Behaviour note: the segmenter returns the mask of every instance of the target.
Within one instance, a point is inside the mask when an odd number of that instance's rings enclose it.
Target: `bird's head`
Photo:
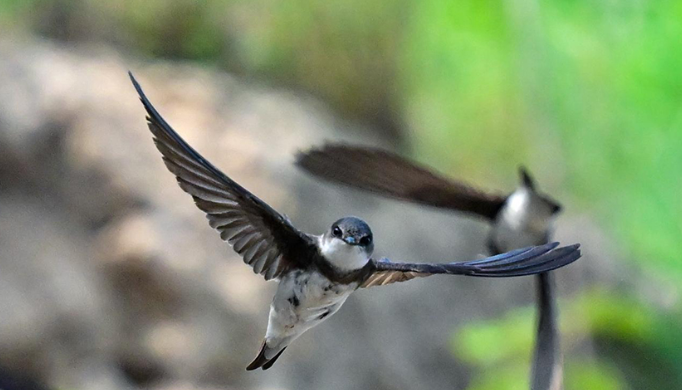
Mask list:
[[[542,213],[552,217],[561,211],[562,207],[559,203],[547,195],[539,193],[536,188],[535,181],[525,167],[520,167],[519,170],[521,182],[517,192],[527,192],[532,200],[535,207],[540,208]]]
[[[334,222],[326,233],[321,238],[320,248],[323,256],[335,266],[344,270],[353,270],[361,268],[367,264],[373,252],[374,247],[372,231],[367,223],[356,217],[345,217]]]
[[[515,229],[538,235],[544,236],[553,230],[553,226],[557,215],[561,210],[561,206],[547,195],[538,192],[534,181],[525,169],[520,169],[521,182],[519,186],[507,199],[502,214],[502,218],[513,224]]]

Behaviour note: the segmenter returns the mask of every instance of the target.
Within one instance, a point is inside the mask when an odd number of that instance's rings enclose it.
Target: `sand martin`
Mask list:
[[[528,171],[520,167],[520,183],[516,190],[505,196],[482,191],[465,184],[443,177],[396,154],[376,148],[345,145],[327,145],[298,155],[297,165],[318,177],[393,198],[436,207],[466,212],[483,217],[492,224],[487,243],[491,254],[498,254],[521,247],[546,244],[550,239],[554,229],[554,221],[561,208],[557,202],[545,194],[540,193]],[[537,290],[538,324],[531,377],[533,390],[556,390],[562,387],[562,366],[556,317],[556,305],[553,292],[553,278],[548,272],[537,275]]]
[[[278,287],[270,307],[267,331],[258,355],[246,370],[269,369],[291,342],[338,311],[350,294],[357,289],[388,284],[438,274],[496,277],[522,276],[544,272],[569,264],[580,257],[579,244],[558,248],[556,243],[522,249],[475,261],[452,263],[396,263],[386,259],[375,260],[371,258],[374,246],[372,231],[364,221],[355,217],[342,218],[333,223],[324,234],[317,236],[304,233],[292,225],[291,221],[219,170],[184,141],[157,112],[145,95],[140,86],[130,73],[134,86],[147,113],[148,126],[168,170],[174,174],[181,189],[192,196],[197,207],[206,213],[209,223],[233,248],[254,271],[266,279],[278,281]]]

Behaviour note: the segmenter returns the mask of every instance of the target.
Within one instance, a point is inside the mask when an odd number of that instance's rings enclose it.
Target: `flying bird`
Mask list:
[[[441,208],[464,212],[484,218],[491,223],[492,227],[488,236],[487,244],[491,254],[497,254],[521,247],[546,244],[552,235],[555,217],[561,210],[561,205],[549,196],[539,192],[534,180],[525,168],[519,168],[520,184],[510,195],[500,195],[480,190],[463,183],[449,179],[393,153],[377,148],[336,144],[330,144],[298,155],[296,163],[299,167],[320,178],[400,200]],[[562,366],[556,318],[553,279],[551,273],[542,273],[537,276],[537,303],[539,316],[532,370],[532,390],[559,390],[562,386]]]
[[[305,233],[294,227],[290,220],[233,180],[204,158],[181,138],[160,115],[147,98],[131,73],[131,80],[147,113],[148,127],[169,171],[174,174],[181,189],[191,195],[197,207],[206,213],[209,223],[232,247],[254,271],[268,280],[277,280],[278,286],[270,307],[267,331],[258,354],[246,370],[269,369],[289,345],[306,331],[319,324],[338,311],[350,294],[357,289],[384,285],[437,274],[463,275],[487,277],[506,277],[536,274],[565,266],[581,257],[578,244],[559,248],[557,243],[515,250],[480,260],[455,263],[399,263],[384,259],[376,260],[372,258],[374,246],[372,231],[366,222],[356,217],[345,217],[334,222],[324,234],[315,236]]]

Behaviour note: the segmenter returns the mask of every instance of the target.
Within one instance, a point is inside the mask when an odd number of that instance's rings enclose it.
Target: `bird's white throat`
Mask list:
[[[325,237],[323,236],[319,238],[320,250],[325,259],[337,268],[348,271],[360,269],[368,263],[369,257],[367,253],[362,247],[354,245],[349,245],[340,239],[333,237]]]
[[[523,187],[518,189],[510,196],[498,217],[492,231],[492,239],[498,249],[502,251],[507,251],[516,248],[536,245],[544,241],[549,233],[553,228],[554,217],[552,212],[551,205],[527,188]]]
[[[501,213],[502,218],[512,229],[544,232],[551,228],[554,218],[552,207],[548,202],[530,190],[522,187],[514,192],[509,198],[505,207]]]
[[[531,194],[529,190],[525,188],[520,188],[511,195],[507,201],[507,203],[502,211],[502,216],[505,222],[509,224],[511,228],[517,229],[521,229],[522,227],[530,217],[532,211],[530,206],[531,204]]]

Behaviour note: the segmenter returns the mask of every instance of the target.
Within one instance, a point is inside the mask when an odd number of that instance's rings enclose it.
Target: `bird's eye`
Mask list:
[[[372,241],[372,237],[370,236],[366,236],[362,238],[361,237],[360,243],[362,246],[366,246],[370,245]]]
[[[340,228],[338,226],[334,226],[332,230],[333,235],[340,238],[342,236],[342,232]]]

